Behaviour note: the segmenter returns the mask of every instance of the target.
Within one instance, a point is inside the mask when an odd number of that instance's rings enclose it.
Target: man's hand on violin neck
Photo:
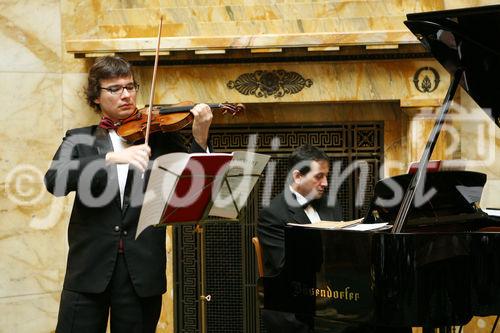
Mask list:
[[[106,162],[109,164],[130,164],[134,166],[143,172],[147,169],[149,158],[151,154],[151,150],[149,146],[145,144],[131,146],[121,151],[117,152],[110,152],[106,154]]]
[[[207,144],[210,126],[212,121],[213,116],[211,108],[206,104],[201,103],[194,106],[191,110],[191,112],[194,116],[193,122],[192,129],[193,136],[195,140],[203,149],[207,149]]]

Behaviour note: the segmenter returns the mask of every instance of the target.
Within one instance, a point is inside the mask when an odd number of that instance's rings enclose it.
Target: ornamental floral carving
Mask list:
[[[428,93],[432,92],[437,89],[440,82],[440,76],[437,70],[432,67],[421,67],[416,71],[414,75],[413,80],[415,86],[418,91],[424,93]]]
[[[296,72],[289,72],[280,69],[271,71],[263,70],[259,70],[252,73],[247,73],[240,75],[236,80],[227,82],[228,88],[235,89],[243,95],[254,95],[259,98],[264,97],[273,96],[276,98],[282,97],[286,94],[296,94],[306,87],[308,88],[312,86],[313,82],[311,79],[306,79]]]

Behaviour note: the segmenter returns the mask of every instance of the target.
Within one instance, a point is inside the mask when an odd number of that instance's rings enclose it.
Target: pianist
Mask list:
[[[314,223],[323,220],[341,220],[340,210],[334,207],[328,207],[325,194],[328,184],[329,158],[322,150],[310,145],[304,145],[295,150],[289,158],[289,165],[288,180],[283,191],[274,198],[268,207],[263,208],[259,215],[258,236],[262,249],[265,276],[271,277],[276,275],[282,270],[285,261],[284,254],[284,226],[289,222],[304,224]],[[299,332],[312,332],[312,321],[307,318],[296,318],[296,314],[265,310],[262,313],[263,321],[269,333],[282,332],[292,333]],[[313,262],[321,259],[311,258]]]
[[[285,267],[285,225],[290,222],[303,224],[315,223],[321,221],[337,221],[342,219],[341,209],[337,206],[332,207],[327,205],[327,192],[329,168],[329,158],[323,151],[310,145],[304,145],[295,150],[289,158],[288,165],[289,169],[287,181],[284,190],[273,199],[268,207],[264,207],[260,213],[257,229],[258,236],[262,250],[265,277],[279,282],[272,287],[272,296],[266,292],[265,297],[278,297],[280,305],[289,302],[287,290],[280,281],[279,275]],[[310,333],[314,332],[355,333],[411,333],[411,328],[400,328],[378,327],[330,321],[326,323],[317,321],[310,315],[305,315],[308,311],[303,311],[299,314],[263,309],[262,318],[264,325],[269,333]],[[313,239],[303,239],[305,244],[310,244],[301,248],[301,258],[305,258],[304,262],[287,262],[287,266],[298,265],[307,277],[310,272],[318,272],[323,263],[321,238]],[[301,304],[302,309],[309,309],[309,304]]]
[[[274,198],[268,207],[263,208],[259,215],[258,236],[263,252],[264,271],[266,276],[274,276],[280,272],[284,264],[284,229],[286,224],[290,222],[305,224],[314,223],[323,220],[341,220],[341,214],[339,210],[331,207],[327,207],[325,194],[328,184],[329,158],[322,150],[310,145],[303,145],[295,150],[290,156],[288,162],[289,169],[287,182],[283,191]]]

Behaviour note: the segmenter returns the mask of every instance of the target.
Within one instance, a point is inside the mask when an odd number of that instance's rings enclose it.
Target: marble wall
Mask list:
[[[164,17],[164,36],[202,36],[278,34],[290,33],[343,32],[378,30],[397,30],[406,29],[403,23],[407,13],[494,4],[496,0],[462,0],[458,1],[430,0],[415,1],[411,0],[393,1],[374,0],[366,1],[333,0],[277,0],[273,1],[259,0],[176,0],[131,1],[110,0],[105,3],[90,0],[68,1],[64,9],[65,14],[77,14],[86,16],[86,22],[79,24],[72,30],[71,35],[82,39],[132,37],[148,37],[155,36],[160,15]]]
[[[43,189],[41,174],[47,167],[50,157],[58,146],[62,132],[62,111],[63,107],[62,82],[62,65],[61,61],[62,47],[59,1],[31,1],[7,2],[0,2],[0,43],[2,47],[0,66],[0,99],[3,105],[4,119],[1,123],[0,175],[0,217],[0,310],[2,314],[0,321],[0,331],[11,332],[48,332],[53,330],[59,299],[66,251],[64,223],[57,223],[67,217],[69,199],[53,200]]]
[[[94,123],[99,119],[82,100],[82,90],[88,69],[94,59],[76,59],[65,51],[64,41],[72,39],[131,37],[150,37],[156,34],[158,10],[166,17],[165,31],[171,36],[299,33],[385,29],[403,29],[401,22],[407,12],[471,6],[494,3],[490,1],[461,0],[457,1],[340,1],[188,0],[123,1],[59,0],[10,0],[0,2],[0,100],[4,106],[4,118],[0,125],[0,296],[0,332],[50,332],[54,330],[67,253],[66,229],[73,197],[55,198],[44,191],[42,177],[66,130]],[[263,65],[257,68],[269,70],[280,68],[300,72],[305,78],[314,78],[314,84],[300,94],[263,100],[223,88],[228,81],[258,67],[249,65],[209,67],[170,67],[161,71],[156,98],[157,102],[172,103],[187,99],[202,101],[237,101],[248,103],[248,111],[239,118],[229,119],[216,114],[215,123],[385,121],[384,146],[386,158],[403,163],[384,169],[386,175],[396,174],[404,170],[408,161],[417,159],[422,149],[422,143],[429,130],[429,119],[422,115],[422,105],[432,111],[444,93],[445,81],[433,95],[420,95],[410,86],[414,70],[426,64],[425,60],[410,62],[379,62],[370,64],[355,62],[332,64],[291,64]],[[494,130],[477,144],[477,128],[469,124],[456,125],[460,138],[459,151],[446,151],[455,134],[446,133],[437,154],[444,157],[459,157],[480,161],[471,167],[493,175],[485,196],[488,206],[499,205],[496,194],[500,172],[496,169],[498,129]],[[173,332],[171,290],[165,296],[159,332]],[[460,100],[474,115],[483,116],[473,102],[462,93]],[[470,332],[486,332],[489,324],[480,319],[471,324]],[[147,83],[152,71],[147,67],[136,71],[139,79]],[[146,102],[147,90],[141,90],[141,104]],[[170,239],[166,245],[170,254]]]

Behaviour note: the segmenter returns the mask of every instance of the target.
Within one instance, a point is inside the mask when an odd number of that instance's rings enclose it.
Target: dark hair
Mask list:
[[[288,160],[288,164],[289,172],[296,168],[302,175],[306,174],[310,171],[310,161],[329,161],[329,157],[320,149],[309,144],[305,144],[297,148],[290,156]],[[308,161],[309,163],[304,163]]]
[[[88,84],[85,90],[87,103],[98,113],[100,112],[100,106],[93,101],[100,96],[101,91],[100,86],[100,80],[133,76],[131,65],[123,58],[116,56],[107,56],[103,57],[97,58],[95,62],[90,69],[88,77]]]

